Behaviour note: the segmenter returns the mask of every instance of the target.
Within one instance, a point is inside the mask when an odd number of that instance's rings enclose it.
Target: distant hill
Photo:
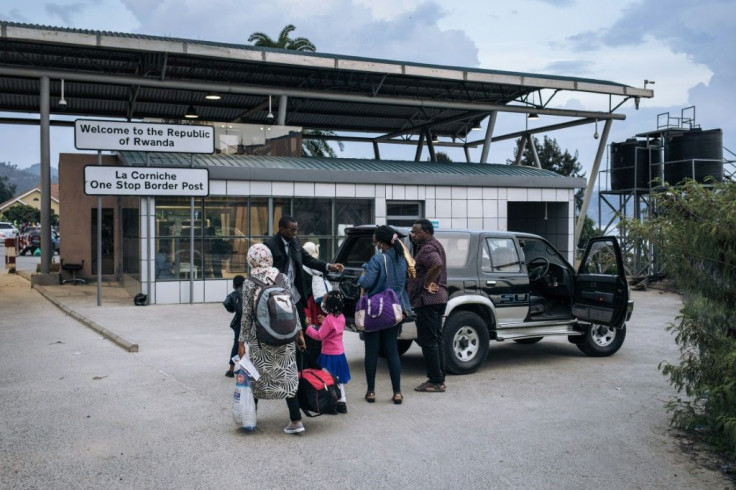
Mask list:
[[[32,165],[25,170],[39,176],[40,178],[41,170],[41,163],[37,163]],[[58,168],[51,166],[50,169],[51,179],[52,183],[58,183]]]
[[[40,164],[37,163],[26,169],[21,169],[12,164],[4,162],[0,162],[0,177],[7,177],[9,184],[16,186],[16,195],[40,185]],[[52,166],[51,169],[51,183],[54,184],[58,183],[58,169]]]

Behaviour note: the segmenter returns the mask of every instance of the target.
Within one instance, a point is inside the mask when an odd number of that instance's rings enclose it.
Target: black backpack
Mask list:
[[[250,280],[260,288],[256,295],[254,304],[255,314],[256,337],[260,343],[276,346],[287,344],[295,340],[299,330],[299,323],[297,310],[290,290],[282,286],[274,284],[268,284],[251,276]]]

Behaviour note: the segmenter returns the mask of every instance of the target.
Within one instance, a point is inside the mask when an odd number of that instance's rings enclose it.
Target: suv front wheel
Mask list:
[[[489,350],[489,334],[487,325],[477,314],[467,311],[453,312],[445,322],[443,328],[443,341],[446,361],[445,369],[448,373],[457,374],[469,374],[477,371],[486,358]]]
[[[585,335],[580,337],[574,342],[581,351],[591,357],[605,357],[610,356],[617,352],[623,344],[626,333],[626,327],[616,328],[593,323],[586,331]]]

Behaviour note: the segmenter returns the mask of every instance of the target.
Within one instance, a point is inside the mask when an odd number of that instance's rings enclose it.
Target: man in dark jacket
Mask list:
[[[307,328],[305,311],[308,298],[311,292],[311,277],[304,271],[303,266],[325,273],[328,271],[341,272],[345,269],[342,264],[330,264],[314,258],[302,248],[297,237],[298,231],[298,224],[295,218],[288,216],[283,216],[278,223],[279,232],[264,242],[271,252],[273,257],[273,266],[288,277],[292,285],[292,292],[300,318],[303,331]],[[319,357],[321,344],[306,335],[307,352],[315,360]]]
[[[434,238],[434,228],[429,220],[422,219],[415,221],[411,231],[411,239],[419,248],[414,257],[416,273],[416,277],[407,280],[407,288],[411,305],[416,315],[417,341],[422,348],[428,380],[414,389],[421,392],[444,392],[446,388],[445,384],[444,357],[441,332],[443,316],[448,298],[446,260],[445,251],[439,241]]]
[[[225,375],[229,377],[234,377],[234,363],[232,359],[238,352],[238,343],[241,324],[242,312],[243,308],[242,303],[242,287],[245,278],[241,275],[236,275],[233,279],[233,290],[226,298],[223,304],[227,311],[234,314],[229,327],[234,331],[234,341],[230,356],[229,365],[229,369]]]

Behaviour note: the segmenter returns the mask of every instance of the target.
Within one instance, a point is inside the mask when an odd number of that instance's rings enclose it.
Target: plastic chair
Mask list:
[[[82,270],[84,264],[84,260],[82,260],[81,264],[71,263],[65,263],[63,258],[61,261],[61,269],[72,274],[72,278],[63,280],[61,284],[71,283],[75,285],[78,284],[86,284],[86,280],[76,277],[76,273]]]

